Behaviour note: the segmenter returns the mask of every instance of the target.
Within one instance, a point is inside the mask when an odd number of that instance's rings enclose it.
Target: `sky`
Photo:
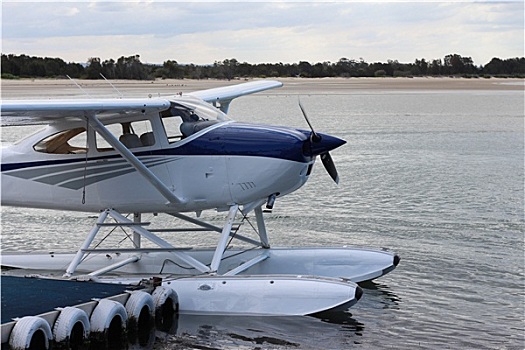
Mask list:
[[[226,2],[212,1],[192,2],[166,1],[47,1],[3,0],[1,4],[2,30],[1,50],[3,54],[23,54],[42,57],[58,57],[68,62],[87,62],[90,57],[98,57],[102,60],[139,55],[142,63],[162,63],[170,59],[181,63],[208,64],[234,58],[240,62],[259,63],[337,62],[342,58],[360,60],[370,63],[397,60],[402,63],[409,63],[422,58],[427,60],[440,59],[449,54],[471,57],[476,65],[486,65],[494,56],[502,59],[524,56],[524,0],[498,1],[365,1],[267,1],[263,2],[243,1]]]

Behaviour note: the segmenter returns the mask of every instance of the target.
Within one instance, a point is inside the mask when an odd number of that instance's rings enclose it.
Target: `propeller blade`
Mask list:
[[[321,140],[321,136],[320,136],[314,131],[313,127],[310,122],[307,116],[306,112],[301,103],[300,98],[298,101],[300,109],[301,109],[303,116],[307,123],[310,128],[311,132],[312,132],[311,137],[313,142],[318,142]]]
[[[338,184],[339,182],[339,177],[335,165],[331,156],[328,151],[320,154],[321,159],[324,166],[331,178]],[[315,132],[307,116],[306,112],[301,103],[300,99],[298,99],[299,106],[306,121],[311,130],[310,142],[320,144],[322,137]]]
[[[328,151],[320,155],[323,164],[328,173],[331,177],[336,183],[337,185],[339,182],[339,178],[335,165],[331,156]]]

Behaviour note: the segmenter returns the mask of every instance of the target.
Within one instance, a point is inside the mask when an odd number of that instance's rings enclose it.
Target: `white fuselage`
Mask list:
[[[2,149],[1,195],[2,205],[96,212],[110,208],[122,212],[184,212],[211,209],[226,210],[233,205],[247,205],[265,200],[271,196],[283,196],[301,187],[307,180],[316,157],[343,144],[343,140],[323,134],[322,141],[312,141],[309,132],[285,127],[237,123],[220,114],[214,119],[215,109],[178,100],[171,102],[171,108],[160,112],[153,110],[104,115],[97,118],[62,119],[18,143]]]
[[[308,180],[308,168],[314,162],[313,158],[305,162],[275,156],[248,154],[242,150],[236,151],[220,150],[231,142],[227,139],[216,142],[210,146],[209,139],[223,136],[222,130],[232,126],[233,122],[222,122],[172,144],[166,142],[166,136],[156,133],[156,145],[133,150],[138,159],[147,166],[150,171],[182,201],[177,204],[169,203],[149,182],[115,151],[99,150],[94,146],[84,153],[59,154],[34,151],[41,140],[60,131],[61,127],[49,127],[17,144],[4,148],[2,152],[2,205],[66,210],[91,211],[97,212],[105,208],[112,208],[122,212],[147,212],[190,211],[227,208],[233,204],[245,204],[266,198],[273,194],[284,195],[301,187]],[[258,125],[255,131],[288,137],[283,130],[265,129]],[[210,152],[199,145],[207,141],[206,147],[214,147],[226,154]],[[302,143],[300,133],[290,128],[291,137]],[[258,141],[252,140],[251,148],[256,149]],[[208,132],[215,135],[202,142]]]
[[[186,201],[181,207],[168,207],[165,199],[143,178],[120,158],[109,160],[92,160],[72,164],[66,168],[64,165],[47,165],[37,166],[29,170],[20,170],[20,174],[14,175],[2,174],[2,205],[97,212],[104,208],[114,208],[121,212],[145,212],[188,211],[203,210],[213,208],[225,208],[234,203],[245,204],[268,196],[274,193],[286,194],[302,186],[306,181],[307,164],[273,158],[239,156],[235,157],[223,156],[149,156],[138,158],[146,163],[150,161],[160,163],[150,168],[158,177],[172,188],[175,193]],[[84,186],[84,168],[89,173],[97,173],[106,179]],[[17,154],[4,150],[2,162]],[[118,176],[119,169],[124,172],[128,167],[129,173]],[[75,185],[74,189],[66,187]],[[113,172],[116,176],[109,176]]]

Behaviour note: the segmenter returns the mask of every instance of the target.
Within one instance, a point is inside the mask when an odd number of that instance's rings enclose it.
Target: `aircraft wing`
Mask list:
[[[61,120],[82,118],[86,115],[95,114],[103,118],[121,114],[167,110],[170,106],[169,98],[144,98],[142,99],[80,99],[58,100],[3,100],[1,104],[1,126],[8,126],[42,124],[48,124]],[[229,86],[197,91],[186,94],[201,99],[216,106],[226,113],[228,109],[229,104],[234,98],[282,86],[281,82],[269,80],[256,81]]]
[[[283,85],[281,82],[272,80],[260,80],[240,84],[204,90],[188,93],[186,95],[194,96],[217,106],[217,101],[219,104],[219,108],[225,113],[227,113],[230,102],[235,98],[242,96],[280,87]]]
[[[161,111],[170,108],[170,101],[166,99],[96,99],[88,100],[84,99],[68,100],[3,100],[1,106],[1,123],[3,126],[10,125],[19,125],[40,124],[49,123],[66,118],[82,118],[86,115],[91,114],[103,115],[104,114],[123,114],[135,112],[145,112],[154,110]]]

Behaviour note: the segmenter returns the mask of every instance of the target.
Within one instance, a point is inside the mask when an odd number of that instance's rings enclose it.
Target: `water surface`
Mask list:
[[[466,349],[523,349],[525,328],[524,311],[524,170],[524,92],[495,90],[449,91],[338,90],[336,94],[301,91],[301,99],[316,130],[346,139],[348,143],[332,153],[341,177],[340,186],[334,184],[319,163],[307,184],[298,191],[278,201],[266,220],[273,246],[355,245],[390,249],[403,258],[397,269],[376,281],[363,285],[365,295],[349,312],[316,317],[215,317],[181,316],[171,335],[166,335],[154,345],[159,349],[181,348],[224,349],[367,349],[374,348]],[[12,251],[71,251],[78,246],[95,220],[89,214],[52,212],[2,207],[2,249]],[[268,123],[307,128],[297,105],[297,94],[285,92],[265,93],[235,100],[231,105],[230,116],[239,121]],[[203,239],[199,236],[187,236],[187,245],[209,245],[214,239]],[[7,130],[2,135],[2,141],[12,141],[17,131]],[[220,222],[221,217],[211,212],[211,218]]]

